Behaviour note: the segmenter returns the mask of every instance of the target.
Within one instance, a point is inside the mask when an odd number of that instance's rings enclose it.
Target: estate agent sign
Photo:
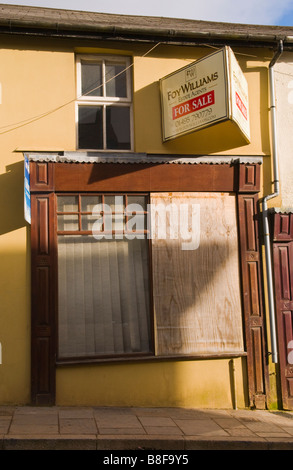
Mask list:
[[[163,140],[167,141],[223,121],[231,120],[235,122],[248,142],[250,141],[249,109],[248,104],[248,84],[231,48],[227,46],[178,70],[161,79],[160,84],[162,111],[162,118]]]

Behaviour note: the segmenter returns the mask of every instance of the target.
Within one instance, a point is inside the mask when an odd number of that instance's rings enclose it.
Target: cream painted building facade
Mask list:
[[[264,269],[265,259],[259,208],[263,196],[271,192],[272,154],[268,69],[279,43],[277,38],[290,36],[290,29],[274,28],[228,25],[228,33],[218,24],[181,20],[126,17],[72,12],[69,20],[65,11],[24,7],[2,6],[0,11],[1,41],[1,103],[0,107],[2,212],[0,245],[1,257],[1,291],[0,340],[2,348],[2,362],[0,366],[0,404],[132,406],[235,407],[283,407],[278,364],[271,361],[270,322]],[[165,142],[162,137],[161,80],[223,48],[231,47],[248,88],[250,136],[248,143],[237,125],[229,119]],[[280,150],[281,195],[270,206],[291,205],[290,141],[281,120],[288,124],[291,118],[291,43],[284,40],[285,55],[275,64]],[[24,158],[29,162],[31,218],[30,224],[24,217]],[[192,79],[199,95],[207,93],[206,86]],[[160,206],[163,210],[163,220],[152,212]],[[194,241],[194,249],[182,249],[182,244]],[[133,229],[141,224],[139,236],[133,237]],[[131,209],[130,204],[136,204],[135,221]],[[204,109],[212,114],[211,100]],[[215,87],[215,97],[225,92]],[[163,237],[157,235],[163,227],[167,230]],[[290,408],[290,392],[285,405]]]
[[[284,52],[280,58],[276,66],[276,71],[275,75],[276,79],[277,118],[278,144],[278,150],[282,199],[282,208],[292,208],[293,198],[293,181],[292,152],[293,146],[292,135],[290,131],[292,125],[293,85],[292,76],[293,78],[292,57],[292,53]]]

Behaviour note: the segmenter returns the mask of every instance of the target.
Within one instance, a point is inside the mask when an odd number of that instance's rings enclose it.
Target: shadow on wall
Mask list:
[[[259,126],[259,130],[261,149],[263,153],[269,155],[270,153],[270,142],[269,138],[270,132],[269,125],[270,117],[268,97],[269,96],[268,79],[268,68],[265,66],[251,66],[248,60],[242,63],[242,69],[247,75],[248,78],[250,73],[258,76],[259,95],[252,96],[250,92],[250,119],[251,131],[252,137],[254,131],[253,126]],[[254,110],[254,106],[256,106],[257,114]]]
[[[174,246],[164,247],[162,242],[153,248],[153,256],[152,263],[153,267],[154,289],[153,293],[158,331],[158,352],[164,355],[173,354],[217,354],[242,350],[242,322],[239,277],[239,269],[237,261],[237,250],[226,241],[215,240],[204,240],[196,251],[182,251],[180,247]]]
[[[138,143],[143,142],[142,147],[151,148],[150,153],[162,151],[168,153],[207,155],[222,152],[226,152],[244,147],[244,152],[255,154],[255,148],[250,149],[237,124],[229,120],[221,122],[204,129],[197,130],[190,134],[162,143],[162,133],[160,96],[159,81],[149,84],[134,93],[136,139]],[[264,154],[270,154],[269,131],[268,88],[268,70],[266,64],[260,65],[251,65],[251,57],[247,58],[242,54],[236,58],[240,63],[242,70],[246,74],[249,85],[251,144],[260,148]],[[251,80],[250,75],[256,75]]]
[[[135,120],[136,136],[137,142],[151,153],[162,152],[166,153],[207,155],[213,153],[224,152],[229,150],[248,145],[236,124],[230,120],[213,125],[201,130],[197,130],[187,135],[162,143],[162,132],[160,98],[159,84],[155,82],[141,89],[135,93]],[[143,113],[138,111],[143,109]]]
[[[26,226],[26,223],[24,217],[24,162],[22,161],[6,166],[6,173],[0,174],[0,198],[1,202],[0,209],[0,234],[2,235]]]

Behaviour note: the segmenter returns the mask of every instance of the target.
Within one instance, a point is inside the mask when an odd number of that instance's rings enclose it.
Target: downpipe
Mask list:
[[[283,41],[280,40],[278,49],[269,65],[269,78],[270,100],[271,121],[272,131],[272,149],[273,171],[273,176],[274,192],[264,197],[262,203],[263,230],[265,253],[268,299],[270,325],[271,347],[272,363],[278,363],[278,356],[277,339],[276,324],[275,305],[273,279],[273,271],[271,255],[270,230],[268,216],[268,207],[267,202],[272,199],[278,196],[280,192],[279,185],[279,172],[277,156],[277,140],[276,117],[275,95],[274,72],[274,65],[283,52]]]

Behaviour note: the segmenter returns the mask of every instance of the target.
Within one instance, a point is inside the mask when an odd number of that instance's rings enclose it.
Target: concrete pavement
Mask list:
[[[277,412],[257,410],[218,410],[171,408],[152,408],[60,407],[0,406],[0,449],[5,450],[155,450],[176,451],[193,450],[293,450],[293,412]]]

